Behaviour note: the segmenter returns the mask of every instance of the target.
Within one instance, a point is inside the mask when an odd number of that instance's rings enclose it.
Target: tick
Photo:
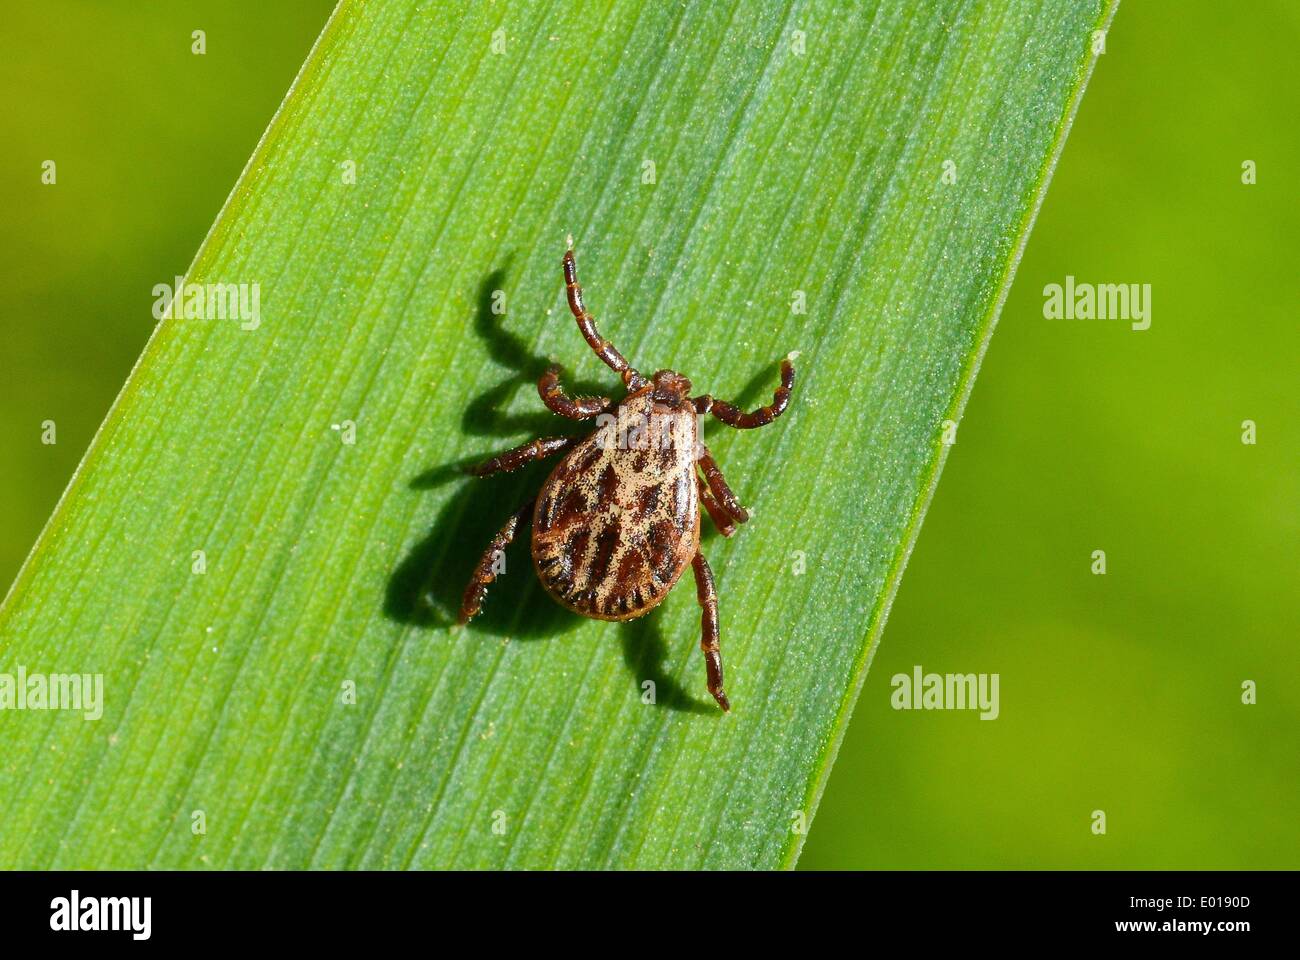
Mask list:
[[[525,520],[532,519],[531,553],[535,570],[548,593],[563,606],[586,617],[621,622],[646,615],[660,603],[691,565],[699,601],[708,690],[725,712],[731,707],[723,686],[717,595],[711,570],[699,548],[701,504],[724,537],[749,519],[700,436],[697,415],[709,414],[736,429],[752,429],[771,423],[786,410],[794,383],[793,352],[780,363],[780,382],[771,404],[749,413],[707,394],[693,397],[691,380],[667,368],[646,379],[598,332],[593,316],[586,310],[571,246],[562,260],[568,303],[582,334],[597,356],[621,377],[627,394],[617,405],[606,397],[568,397],[560,385],[560,367],[552,365],[537,382],[541,401],[554,413],[573,420],[597,420],[596,430],[586,436],[542,437],[500,454],[468,469],[477,477],[515,470],[530,462],[564,452],[536,497],[519,508],[496,534],[477,565],[464,594],[458,621],[464,625],[480,611],[489,585],[495,580],[503,553]]]

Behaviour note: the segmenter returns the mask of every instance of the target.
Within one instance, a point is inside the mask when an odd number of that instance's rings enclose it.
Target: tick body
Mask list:
[[[699,548],[699,503],[695,475],[696,418],[693,409],[659,409],[651,386],[631,394],[594,434],[581,442],[555,467],[539,494],[533,515],[532,554],[536,570],[548,592],[563,605],[582,615],[605,620],[627,620],[643,615],[660,603],[692,561]],[[644,425],[643,435],[633,433]]]
[[[488,546],[466,589],[460,613],[462,624],[478,613],[498,567],[498,558],[526,520],[532,523],[531,551],[535,568],[547,592],[563,606],[584,616],[611,621],[631,620],[653,610],[691,566],[702,611],[701,640],[709,691],[724,711],[731,708],[723,687],[716,591],[709,565],[699,550],[701,506],[725,537],[749,519],[699,435],[697,415],[709,413],[731,426],[745,430],[773,422],[787,407],[794,381],[793,354],[781,362],[781,382],[770,405],[748,413],[706,394],[692,398],[690,380],[668,369],[645,378],[596,330],[594,318],[586,310],[571,248],[562,259],[568,302],[581,332],[595,353],[621,377],[628,394],[616,405],[608,398],[569,398],[560,387],[558,367],[549,368],[537,385],[542,400],[551,411],[570,419],[596,420],[596,430],[586,437],[553,437],[537,439],[474,466],[469,472],[481,477],[518,468],[531,461],[564,452],[536,498],[515,512]]]

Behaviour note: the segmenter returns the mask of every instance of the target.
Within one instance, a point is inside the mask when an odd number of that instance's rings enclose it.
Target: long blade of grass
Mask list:
[[[751,5],[606,3],[425,4],[401,1],[340,6],[191,267],[190,282],[259,285],[258,318],[163,320],[0,612],[0,671],[103,675],[102,717],[65,710],[0,710],[0,865],[33,867],[774,867],[794,862],[1019,255],[1112,9],[1102,0],[839,4],[818,0]],[[625,625],[580,620],[555,607],[534,579],[525,549],[512,549],[482,618],[461,632],[447,625],[470,570],[495,528],[541,483],[546,467],[478,482],[457,475],[455,464],[574,426],[542,413],[531,384],[551,358],[566,364],[580,388],[607,393],[612,379],[582,342],[564,306],[558,264],[566,233],[577,237],[583,281],[605,333],[643,370],[672,366],[715,395],[758,406],[775,384],[777,358],[799,349],[800,381],[788,415],[752,434],[710,427],[706,438],[754,517],[732,541],[706,535],[703,547],[717,574],[732,715],[722,716],[704,692],[697,609],[689,585],[648,618]]]

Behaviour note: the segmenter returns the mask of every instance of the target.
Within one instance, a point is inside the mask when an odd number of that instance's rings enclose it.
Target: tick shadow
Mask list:
[[[508,368],[514,372],[499,384],[470,401],[462,418],[462,428],[469,435],[501,437],[525,433],[534,436],[576,432],[574,428],[591,429],[588,425],[558,417],[544,408],[539,398],[535,398],[536,411],[523,414],[509,414],[501,412],[520,389],[533,387],[551,363],[547,359],[533,354],[525,341],[505,327],[506,314],[496,311],[497,291],[502,290],[510,262],[509,256],[504,266],[489,273],[479,285],[474,332],[484,343],[489,357],[498,364]],[[573,381],[565,378],[562,382],[569,395],[606,395],[618,381],[611,372],[611,381],[603,383]],[[589,350],[566,311],[564,319],[575,338],[575,349]],[[545,323],[556,319],[539,312]]]
[[[398,622],[428,629],[455,625],[463,593],[483,552],[513,512],[540,488],[552,463],[532,464],[518,472],[480,479],[469,476],[465,469],[511,446],[504,438],[526,432],[532,436],[554,434],[582,425],[554,417],[539,404],[539,414],[507,416],[500,410],[527,381],[541,376],[548,365],[544,359],[533,356],[521,338],[504,328],[505,315],[497,312],[498,292],[504,288],[510,261],[508,256],[503,266],[488,273],[479,284],[474,329],[492,359],[514,371],[506,380],[471,401],[462,418],[462,428],[467,434],[503,438],[470,458],[436,466],[412,478],[407,486],[420,492],[455,482],[460,485],[441,510],[427,534],[406,555],[388,579],[384,605],[385,616]],[[534,575],[528,547],[529,527],[525,522],[505,554],[505,570],[490,587],[482,609],[469,628],[475,631],[524,639],[558,635],[575,626],[565,612],[546,595]]]
[[[659,623],[658,611],[641,618],[619,626],[624,663],[636,681],[638,696],[643,693],[642,685],[646,681],[653,681],[656,705],[685,712],[720,716],[721,712],[712,700],[706,701],[694,697],[675,679],[664,672],[663,665],[669,655],[669,648]],[[702,683],[704,669],[702,661],[700,667]]]
[[[499,482],[464,480],[463,485],[445,504],[426,535],[404,557],[388,580],[383,612],[391,620],[423,628],[449,627],[455,624],[463,594],[478,561],[510,515],[540,485],[546,474],[529,469],[514,477],[492,478]],[[506,549],[504,570],[490,586],[481,611],[468,628],[475,632],[526,640],[559,635],[575,627],[574,618],[545,594],[534,573],[529,548],[529,525],[522,523],[515,542]],[[427,473],[410,484],[415,489],[427,488],[430,484]]]
[[[550,364],[545,358],[534,356],[525,341],[504,327],[506,316],[495,312],[496,292],[504,287],[509,259],[504,266],[489,273],[479,285],[474,332],[483,340],[490,358],[513,371],[509,377],[469,402],[460,424],[467,435],[501,438],[475,456],[431,468],[412,478],[407,486],[416,492],[434,489],[450,483],[459,484],[423,538],[412,547],[388,578],[383,609],[387,619],[429,630],[454,626],[463,594],[477,561],[513,511],[537,493],[556,461],[532,464],[514,473],[479,479],[466,475],[465,468],[509,447],[508,437],[580,434],[592,429],[590,424],[566,420],[547,412],[539,400],[536,414],[506,414],[501,412],[519,389],[533,385]],[[577,628],[584,621],[549,598],[535,575],[529,550],[530,526],[524,523],[505,555],[505,570],[490,587],[482,610],[467,628],[475,633],[529,640],[558,637]],[[693,697],[662,670],[668,649],[654,615],[624,624],[613,624],[638,697],[644,680],[654,681],[657,705],[690,712],[713,713],[717,708]],[[564,381],[569,393],[606,395],[619,384]],[[575,329],[575,349],[588,349]]]

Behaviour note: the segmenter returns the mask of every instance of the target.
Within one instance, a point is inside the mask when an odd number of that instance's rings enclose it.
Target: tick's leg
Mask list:
[[[549,437],[537,439],[497,455],[476,465],[467,468],[467,472],[475,476],[484,477],[497,473],[512,471],[532,461],[544,458],[566,449],[581,441],[582,437]]]
[[[735,524],[731,516],[722,508],[713,495],[703,478],[697,475],[696,477],[699,496],[700,500],[715,526],[724,537],[730,537],[736,530]]]
[[[552,412],[569,419],[582,420],[594,417],[610,406],[611,400],[605,397],[570,397],[565,394],[559,382],[561,367],[552,364],[538,381],[539,394],[543,402]]]
[[[738,523],[748,522],[749,516],[747,511],[739,502],[727,483],[708,449],[705,446],[697,461],[712,492],[723,509]]]
[[[724,711],[730,711],[730,704],[723,688],[723,669],[720,653],[717,596],[713,578],[710,568],[702,553],[697,552],[693,560],[693,567],[697,588],[697,597],[702,610],[701,622],[702,626],[701,645],[705,660],[708,690]]]
[[[568,249],[562,258],[568,304],[585,339],[600,359],[621,376],[625,385],[634,389],[644,384],[645,380],[628,362],[609,341],[601,337],[596,329],[594,317],[585,309],[582,290],[577,280],[573,249]]]
[[[712,413],[716,418],[730,426],[740,429],[750,429],[769,424],[782,414],[788,405],[795,378],[795,374],[792,361],[797,358],[798,353],[792,353],[780,362],[781,384],[775,391],[773,403],[748,413],[725,401],[718,400],[707,394],[694,398],[693,402],[698,413]]]
[[[477,565],[463,595],[458,621],[462,626],[480,612],[488,586],[496,579],[498,559],[504,557],[503,551],[513,540],[520,523],[530,515],[536,499],[525,504],[511,516],[492,540]]]

